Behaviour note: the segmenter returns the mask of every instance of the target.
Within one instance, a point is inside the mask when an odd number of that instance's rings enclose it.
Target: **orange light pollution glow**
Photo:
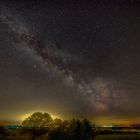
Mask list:
[[[26,113],[22,115],[17,116],[18,120],[22,121],[32,115],[32,113],[36,112],[34,110],[33,112],[27,113]],[[48,113],[51,115],[52,119],[59,118],[63,119],[61,116],[56,113]],[[46,112],[44,111],[38,111],[41,112]]]
[[[136,118],[120,117],[93,117],[95,118],[90,117],[93,118],[89,120],[92,120],[90,121],[98,125],[104,126],[107,125],[105,126],[116,125],[123,125],[128,126],[132,124],[136,124],[140,123],[140,118]],[[22,115],[19,115],[15,117],[17,119],[13,121],[19,120],[19,124],[20,123],[25,119],[29,117],[32,113],[36,112],[37,111],[33,111],[26,113]],[[63,120],[66,119],[60,115],[59,115],[56,113],[49,113],[53,119],[58,118],[59,118]],[[38,111],[41,112],[46,112],[44,111]],[[73,119],[71,118],[66,118],[69,119]]]
[[[135,118],[121,117],[117,117],[111,116],[113,117],[109,116],[111,117],[107,116],[109,117],[89,117],[89,120],[92,120],[90,121],[98,125],[104,126],[107,125],[105,126],[116,125],[123,125],[128,126],[132,124],[136,124],[140,123],[140,119],[139,117]],[[1,116],[0,120],[8,120],[4,122],[1,121],[1,125],[2,123],[7,125],[8,124],[13,124],[14,122],[14,124],[18,123],[16,124],[21,124],[22,121],[27,118],[35,112],[44,112],[42,113],[46,112],[50,114],[53,119],[58,118],[62,119],[62,120],[66,119],[65,117],[61,117],[63,116],[58,114],[59,113],[53,113],[46,111],[42,110],[44,111],[37,111],[33,110],[35,111],[25,112],[27,113],[22,113],[21,115],[17,115],[14,117],[12,118],[15,118],[10,121],[10,118],[6,117],[2,116],[4,117]],[[68,118],[68,116],[67,119],[72,119],[72,117]],[[78,117],[77,119],[79,119]]]
[[[96,117],[98,118],[94,118],[93,121],[94,122],[99,125],[123,125],[128,126],[134,124],[139,124],[140,122],[140,118],[135,118],[121,117]]]

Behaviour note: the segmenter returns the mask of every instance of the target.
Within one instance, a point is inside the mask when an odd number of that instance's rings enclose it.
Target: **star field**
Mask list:
[[[139,2],[125,2],[121,3],[105,2],[100,2],[94,1],[89,3],[79,2],[70,2],[66,3],[52,2],[49,1],[45,2],[34,1],[24,2],[1,2],[0,11],[0,101],[0,114],[7,117],[0,117],[0,119],[9,119],[13,120],[18,119],[19,114],[27,114],[36,110],[43,111],[47,111],[52,113],[56,112],[62,116],[67,118],[72,117],[87,117],[91,119],[111,117],[111,121],[114,118],[132,119],[140,115],[139,111],[140,73],[140,50],[139,43],[140,45],[139,35],[140,31],[139,18],[140,14],[139,7]]]

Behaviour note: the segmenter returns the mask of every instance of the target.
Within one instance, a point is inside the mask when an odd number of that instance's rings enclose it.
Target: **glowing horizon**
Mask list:
[[[138,124],[140,123],[140,119],[139,117],[135,118],[121,117],[123,118],[119,117],[118,118],[116,117],[93,117],[95,118],[90,117],[93,119],[88,119],[92,122],[98,125],[104,126],[117,125],[129,125],[127,126],[134,124]],[[68,119],[69,118],[65,119],[65,118],[61,116],[56,113],[51,113],[44,111],[29,111],[31,112],[22,113],[21,115],[17,115],[14,119],[11,119],[7,117],[2,117],[0,118],[1,122],[3,120],[5,120],[5,124],[6,122],[9,123],[7,122],[11,123],[14,122],[14,123],[18,122],[20,123],[24,120],[30,116],[35,112],[40,112],[45,113],[45,112],[51,115],[52,119],[58,118],[63,120],[67,120],[72,119],[71,117]],[[82,118],[72,117],[76,119],[80,119]]]

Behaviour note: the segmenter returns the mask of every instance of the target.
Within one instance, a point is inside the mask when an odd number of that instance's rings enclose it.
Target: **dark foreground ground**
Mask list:
[[[98,135],[93,139],[96,140],[140,140],[140,135],[138,134],[111,134],[101,135],[102,134]],[[6,137],[1,137],[0,140],[31,140],[31,137],[29,136],[10,136]],[[35,139],[37,140],[47,140],[47,138],[45,135],[44,137],[38,138]]]
[[[95,137],[95,140],[140,140],[140,135],[136,134],[108,134],[106,135],[99,135]]]

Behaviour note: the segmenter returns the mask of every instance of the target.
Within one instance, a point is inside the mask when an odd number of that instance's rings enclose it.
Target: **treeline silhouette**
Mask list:
[[[32,136],[32,140],[35,140],[36,137],[40,137],[43,135],[47,135],[47,140],[93,140],[94,133],[94,129],[89,120],[85,119],[81,120],[75,119],[68,120],[54,119],[54,121],[48,113],[34,112],[36,113],[34,113],[23,121],[22,126],[23,126],[22,131],[24,133],[30,133]]]
[[[93,128],[91,126],[89,121],[85,119],[83,120],[82,121],[73,119],[74,120],[66,121],[62,122],[62,125],[58,126],[59,127],[54,127],[49,133],[48,140],[89,140],[93,139]]]

